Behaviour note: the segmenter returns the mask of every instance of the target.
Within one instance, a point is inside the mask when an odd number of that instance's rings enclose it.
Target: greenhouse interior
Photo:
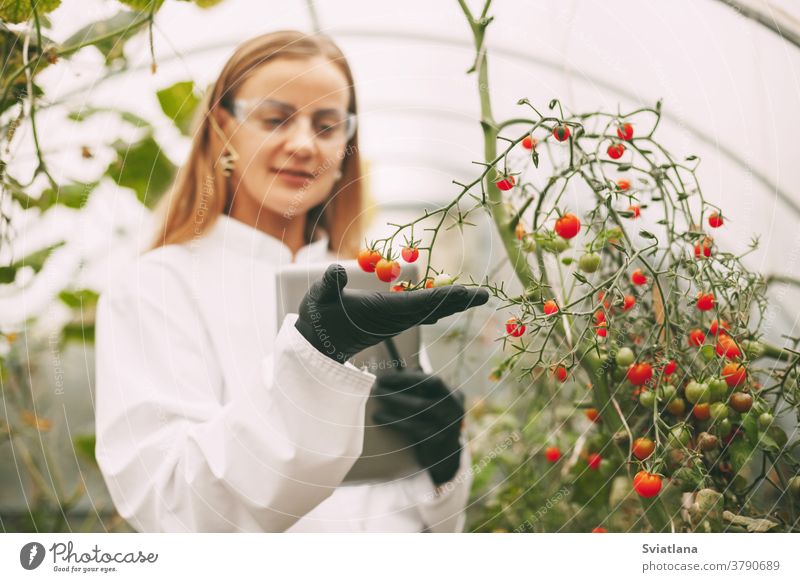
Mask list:
[[[0,2],[3,42],[0,256],[0,524],[5,533],[380,532],[440,533],[800,533],[800,163],[800,4],[791,0],[564,0],[358,2],[351,0],[43,0]]]

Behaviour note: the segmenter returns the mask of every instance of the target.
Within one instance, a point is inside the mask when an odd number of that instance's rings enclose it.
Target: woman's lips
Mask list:
[[[301,186],[313,180],[314,178],[312,174],[303,172],[298,172],[287,170],[282,170],[272,169],[271,171],[277,175],[280,179],[289,184],[297,186]]]

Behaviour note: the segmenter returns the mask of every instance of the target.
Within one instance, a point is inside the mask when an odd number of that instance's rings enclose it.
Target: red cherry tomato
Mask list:
[[[597,526],[591,530],[591,533],[607,533],[608,530],[604,527],[600,526]]]
[[[636,301],[634,296],[630,295],[625,295],[623,301],[623,310],[626,311],[630,309],[635,305]]]
[[[556,313],[560,310],[557,304],[554,300],[546,300],[543,305],[543,309],[544,313],[548,316]]]
[[[639,218],[641,214],[641,208],[637,205],[630,205],[628,209],[629,212],[633,213],[633,217],[631,218]]]
[[[634,132],[632,124],[626,122],[617,127],[617,134],[619,138],[629,142],[632,139]]]
[[[625,179],[619,179],[616,183],[619,190],[623,191],[627,191],[631,188],[631,184],[629,180]]]
[[[631,364],[627,371],[627,378],[629,382],[635,386],[640,386],[644,385],[652,379],[653,373],[652,367],[650,364],[642,362],[643,363],[637,363]]]
[[[725,365],[722,370],[722,376],[725,380],[728,386],[734,387],[738,386],[744,382],[746,378],[746,368],[741,364],[732,362]]]
[[[588,408],[585,412],[585,416],[591,421],[595,423],[599,423],[600,419],[599,418],[599,412],[594,408]]]
[[[496,185],[500,190],[505,191],[512,189],[516,182],[515,177],[511,175],[497,181]]]
[[[632,453],[638,460],[643,460],[649,457],[655,449],[655,443],[650,439],[645,437],[641,437],[634,440],[632,446]]]
[[[647,284],[647,278],[641,269],[637,269],[632,272],[631,277],[631,281],[634,285],[641,286]]]
[[[377,264],[375,268],[375,273],[380,280],[386,282],[390,282],[396,279],[399,275],[401,271],[401,267],[397,261],[382,259]]]
[[[710,227],[715,228],[720,228],[723,224],[723,218],[718,212],[714,212],[709,215],[708,222]]]
[[[546,458],[548,462],[554,463],[558,461],[561,457],[561,453],[559,449],[554,446],[546,448],[544,453]]]
[[[536,138],[532,138],[529,134],[523,138],[522,143],[523,148],[530,150],[534,150],[538,144],[538,140]]]
[[[711,323],[709,328],[709,332],[713,335],[717,335],[720,328],[725,330],[729,330],[730,328],[729,324],[726,321],[714,319]]]
[[[643,470],[638,472],[633,479],[633,488],[636,493],[645,498],[651,498],[656,496],[660,492],[662,485],[662,481],[661,477]]]
[[[607,150],[607,153],[610,158],[615,160],[621,158],[624,153],[626,149],[624,145],[620,143],[616,143],[609,146]]]
[[[607,337],[608,329],[607,330],[608,323],[604,321],[596,325],[596,332],[599,337]]]
[[[506,322],[506,331],[508,335],[515,337],[519,337],[525,333],[526,326],[519,321],[516,317],[510,317]]]
[[[418,258],[419,252],[418,248],[416,246],[412,247],[404,247],[401,252],[402,257],[405,262],[411,263],[415,262]]]
[[[743,355],[735,340],[725,333],[720,333],[717,341],[716,352],[718,356],[723,356],[727,359],[734,359],[739,358]]]
[[[595,470],[599,469],[602,459],[601,455],[594,453],[590,453],[587,457],[587,462],[590,469]]]
[[[568,376],[568,372],[564,366],[558,366],[553,370],[553,374],[561,383],[565,382]]]
[[[694,417],[698,420],[704,421],[710,418],[710,403],[698,403],[694,405],[692,412]]]
[[[696,258],[700,258],[701,256],[707,258],[711,257],[712,253],[713,240],[711,237],[707,237],[700,243],[696,243],[694,246],[694,253]]]
[[[570,128],[566,125],[560,124],[555,127],[553,131],[553,135],[556,140],[560,142],[566,141],[570,136]]]
[[[581,225],[580,220],[578,217],[570,213],[565,213],[555,222],[555,230],[558,235],[565,239],[571,239],[579,233]]]
[[[671,360],[665,365],[664,369],[664,373],[665,375],[669,375],[673,374],[676,370],[677,368],[677,364],[675,360]]]
[[[707,311],[713,309],[715,300],[713,293],[707,293],[699,292],[697,298],[696,307],[702,311]]]
[[[377,264],[382,258],[379,252],[373,249],[362,249],[357,256],[357,260],[361,269],[367,272],[374,272]]]
[[[701,346],[705,341],[705,335],[702,330],[698,329],[694,329],[690,331],[688,337],[688,341],[690,346]]]

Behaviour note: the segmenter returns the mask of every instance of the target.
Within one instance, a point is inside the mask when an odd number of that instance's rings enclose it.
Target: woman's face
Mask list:
[[[269,100],[267,104],[262,103],[257,110],[243,110],[250,115],[242,122],[225,113],[221,126],[239,156],[232,174],[234,194],[232,215],[243,211],[281,215],[287,219],[304,215],[310,209],[324,201],[333,188],[347,145],[346,141],[315,134],[348,111],[350,88],[346,75],[333,64],[321,57],[303,59],[279,58],[258,67],[241,86],[234,97],[238,100],[258,102]]]

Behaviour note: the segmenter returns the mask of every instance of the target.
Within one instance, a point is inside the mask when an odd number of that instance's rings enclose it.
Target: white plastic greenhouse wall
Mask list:
[[[492,101],[498,120],[523,113],[517,101],[524,96],[543,110],[556,96],[572,112],[601,110],[625,112],[664,99],[660,140],[678,155],[701,157],[699,177],[706,198],[724,208],[729,228],[715,234],[719,246],[744,252],[752,236],[760,235],[760,249],[747,257],[746,265],[765,274],[800,275],[800,48],[789,39],[800,39],[800,3],[795,0],[737,1],[766,15],[764,24],[719,0],[495,0],[487,44]],[[157,138],[175,164],[180,164],[188,152],[188,142],[161,113],[154,93],[179,81],[192,80],[201,88],[212,81],[235,46],[246,38],[278,29],[312,30],[315,24],[339,43],[351,63],[357,83],[361,148],[369,168],[369,195],[377,208],[369,236],[385,233],[387,220],[398,222],[451,199],[458,191],[451,181],[473,179],[483,154],[476,76],[465,74],[475,56],[470,31],[456,0],[357,1],[353,0],[228,0],[206,11],[183,2],[165,2],[154,27],[157,74],[151,74],[147,34],[139,35],[126,46],[130,68],[96,84],[102,73],[102,55],[91,46],[75,54],[68,67],[43,73],[41,80],[52,99],[74,96],[67,106],[46,109],[39,123],[50,135],[49,158],[59,176],[90,181],[105,169],[113,153],[103,137],[134,131],[118,125],[116,116],[98,116],[82,124],[82,140],[96,148],[94,161],[81,160],[73,125],[63,121],[64,113],[93,105],[126,109],[158,123]],[[150,218],[135,196],[109,183],[97,189],[85,211],[53,210],[46,220],[18,224],[17,256],[65,238],[68,243],[47,263],[48,275],[25,293],[0,297],[0,320],[16,325],[50,305],[54,294],[76,276],[88,287],[103,289],[109,262],[133,256],[143,241]],[[460,234],[456,228],[447,235],[444,255],[449,271],[489,272],[503,256],[503,249],[487,221]],[[53,39],[63,40],[87,23],[111,16],[120,9],[111,2],[83,0],[81,11],[68,2],[51,14]],[[771,290],[769,336],[797,335],[800,292],[777,284]],[[454,347],[437,347],[449,330],[443,325],[425,331],[444,374],[457,374]],[[494,330],[476,322],[486,332],[479,336],[481,370],[469,384],[473,392],[480,391],[491,363]],[[84,392],[77,391],[71,418],[91,426],[91,412]],[[33,172],[36,163],[29,134],[15,154]],[[89,360],[70,381],[75,385],[90,386]],[[58,312],[45,319],[56,328]]]

